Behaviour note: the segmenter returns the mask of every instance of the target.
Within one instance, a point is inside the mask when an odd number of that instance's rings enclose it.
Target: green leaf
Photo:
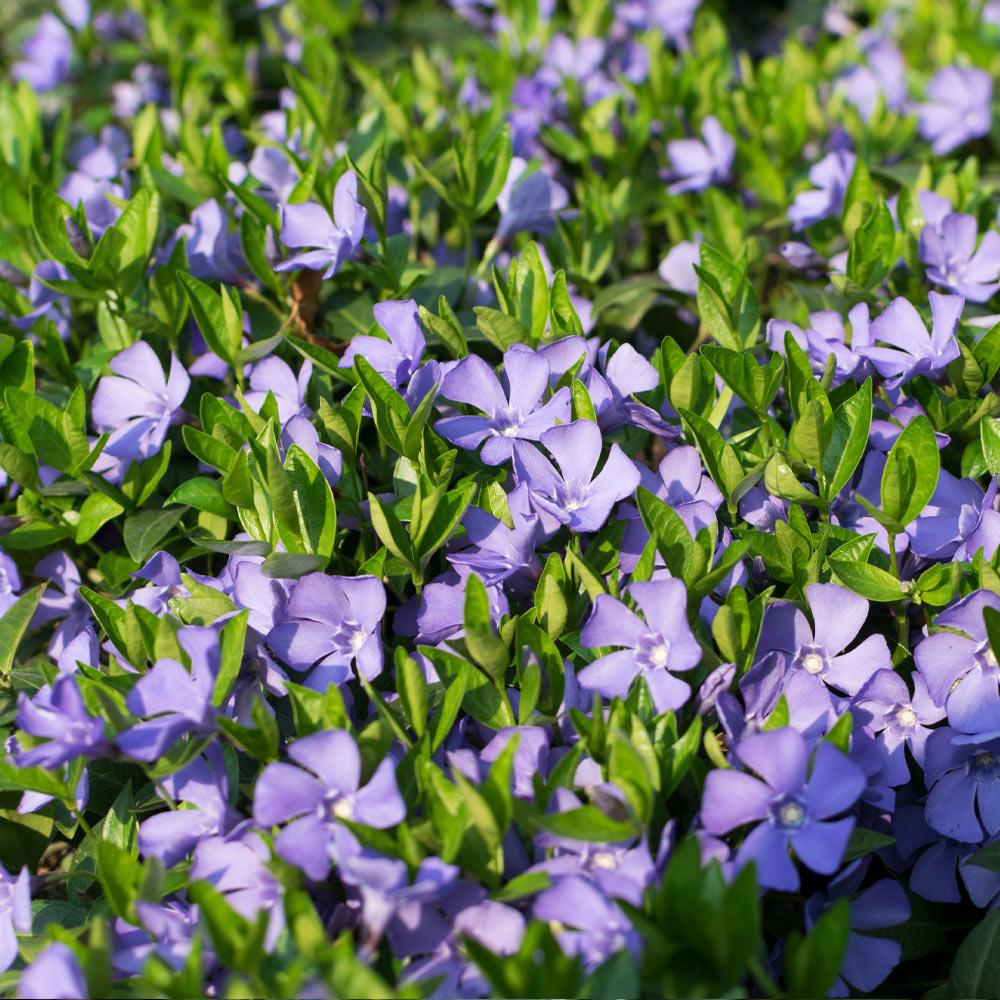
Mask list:
[[[901,529],[906,527],[924,508],[935,491],[940,471],[940,456],[934,430],[928,418],[919,414],[905,426],[888,454],[881,482],[881,500],[883,513]]]
[[[1000,419],[986,416],[980,422],[980,437],[983,455],[988,472],[992,475],[1000,475]]]
[[[862,458],[868,443],[872,413],[872,379],[867,379],[857,392],[834,410],[832,432],[822,460],[822,469],[824,481],[823,499],[830,501],[837,496],[850,479]]]
[[[948,997],[977,1000],[997,997],[1000,993],[1000,910],[994,910],[972,929],[959,946],[953,961],[948,982]]]
[[[876,602],[891,602],[899,600],[906,596],[899,580],[887,571],[863,561],[854,561],[837,558],[835,553],[827,557],[831,568],[844,586],[863,597]]]
[[[423,670],[412,657],[406,655],[402,647],[397,647],[395,658],[397,691],[409,724],[418,737],[422,736],[427,726],[428,700],[427,682]]]
[[[786,941],[785,978],[788,997],[792,1000],[810,1000],[827,995],[841,969],[849,932],[850,908],[848,900],[840,899],[820,916],[806,937],[796,934],[791,935]]]
[[[562,812],[536,815],[533,820],[534,824],[541,829],[560,837],[596,843],[613,843],[629,839],[636,834],[633,825],[613,819],[594,805],[586,805],[581,807]]]
[[[306,552],[328,559],[333,555],[336,537],[337,517],[335,501],[330,485],[316,463],[297,445],[292,444],[287,451],[284,466],[298,520],[298,534]]]
[[[124,525],[123,534],[125,545],[130,557],[137,563],[143,563],[161,541],[168,535],[184,514],[184,510],[175,508],[142,511],[127,518]]]
[[[10,606],[0,619],[0,675],[7,676],[11,671],[18,647],[29,626],[46,587],[43,583],[24,593]]]
[[[368,394],[371,405],[373,417],[379,434],[387,444],[400,454],[404,454],[404,438],[411,419],[410,411],[404,400],[364,357],[359,354],[355,357],[354,365],[360,380]]]
[[[496,634],[493,628],[489,600],[484,584],[477,574],[471,573],[467,579],[465,590],[464,615],[465,643],[474,661],[492,678],[498,681],[503,677],[510,662],[510,654],[505,644]]]

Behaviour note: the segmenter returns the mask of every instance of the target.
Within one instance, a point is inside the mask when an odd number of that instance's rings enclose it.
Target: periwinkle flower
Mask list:
[[[30,934],[32,929],[32,918],[30,892],[30,879],[27,867],[23,867],[16,877],[10,874],[4,867],[0,865],[0,971],[6,971],[14,963],[18,953],[16,934]]]
[[[252,367],[249,382],[250,388],[243,398],[257,412],[264,405],[268,392],[273,393],[280,421],[283,425],[297,415],[308,415],[310,411],[306,403],[306,396],[314,365],[308,360],[304,360],[297,376],[286,362],[274,355],[264,358]]]
[[[801,230],[821,220],[840,213],[846,191],[856,164],[855,154],[846,150],[833,150],[809,170],[809,179],[815,188],[802,191],[797,194],[788,212],[793,230]]]
[[[527,488],[523,485],[516,488],[509,497],[511,527],[477,506],[469,506],[462,520],[470,546],[448,555],[449,562],[476,573],[488,587],[507,581],[514,590],[530,593],[542,568],[534,549],[541,539],[541,534],[538,515],[530,511]]]
[[[264,944],[267,949],[273,949],[284,927],[284,908],[282,904],[282,885],[270,871],[271,851],[247,820],[225,835],[203,837],[194,849],[190,871],[190,881],[207,881],[224,896],[231,907],[248,921],[255,921],[260,913],[270,913]]]
[[[120,918],[114,924],[115,940],[113,959],[115,970],[127,976],[139,976],[152,954],[179,973],[189,956],[195,935],[199,928],[199,911],[196,905],[187,906],[180,902],[172,900],[161,905],[139,900],[135,904],[137,925],[133,925]]]
[[[311,879],[320,880],[326,876],[330,863],[327,848],[340,821],[349,820],[379,829],[390,828],[405,819],[406,808],[397,788],[394,761],[388,757],[381,762],[366,785],[361,786],[361,758],[353,737],[343,729],[317,732],[294,741],[288,748],[288,755],[295,764],[280,762],[269,764],[260,775],[254,789],[253,813],[255,821],[265,828],[289,822],[275,839],[275,849],[282,858],[302,869]]]
[[[554,456],[559,470],[532,445],[518,440],[514,448],[514,466],[517,483],[527,483],[532,503],[542,516],[545,531],[555,531],[562,523],[576,533],[597,531],[607,519],[615,503],[633,493],[639,482],[639,472],[617,444],[613,443],[601,472],[594,475],[602,452],[602,434],[597,424],[589,420],[577,420],[568,424],[550,428],[541,435],[541,443]]]
[[[291,248],[316,248],[293,256],[274,267],[279,272],[303,269],[323,271],[323,277],[328,278],[335,274],[355,250],[363,238],[367,214],[357,197],[357,175],[349,170],[338,181],[334,191],[332,220],[326,208],[314,202],[284,205],[281,214],[282,224],[280,238],[282,243]]]
[[[839,80],[837,86],[856,107],[865,121],[870,121],[880,98],[884,101],[886,107],[892,110],[901,110],[906,100],[905,64],[901,52],[890,38],[868,30],[859,37],[859,46],[865,55],[868,63],[854,67]]]
[[[261,145],[256,147],[247,167],[249,175],[260,183],[259,192],[277,202],[286,202],[299,180],[299,173],[289,156],[279,147],[270,145]]]
[[[911,695],[905,680],[892,670],[883,669],[877,671],[858,693],[853,705],[869,730],[874,733],[884,760],[885,782],[891,786],[904,784],[911,778],[905,751],[907,747],[919,766],[923,767],[926,742],[931,732],[929,727],[945,718],[945,711],[933,702],[928,692],[926,682],[922,674],[913,674],[913,694]]]
[[[981,548],[986,559],[992,559],[1000,545],[1000,512],[996,511],[997,489],[997,477],[993,477],[985,493],[973,479],[958,479],[946,470],[941,468],[935,492],[921,514],[906,528],[914,553],[929,559],[946,560],[971,560]]]
[[[14,753],[15,763],[20,767],[39,766],[54,770],[82,756],[89,759],[105,755],[110,747],[105,735],[104,719],[89,714],[75,679],[72,675],[62,675],[50,685],[43,686],[32,699],[21,693],[18,697],[16,725],[37,741],[31,748]]]
[[[28,291],[28,298],[31,308],[29,312],[21,316],[11,317],[13,324],[22,330],[30,330],[38,318],[45,317],[51,319],[59,332],[61,339],[65,339],[69,332],[68,299],[62,294],[43,282],[69,280],[71,276],[64,266],[53,260],[43,260],[35,267],[30,280]]]
[[[672,289],[686,295],[696,295],[698,288],[698,277],[695,266],[700,264],[700,247],[701,239],[699,234],[692,240],[684,240],[674,245],[659,264],[658,273],[665,284]]]
[[[95,392],[91,409],[92,420],[98,431],[111,431],[104,451],[126,462],[149,457],[159,451],[170,427],[178,418],[182,404],[190,386],[190,377],[176,357],[172,353],[169,378],[165,376],[157,355],[146,342],[140,341],[111,358],[109,366],[114,374],[102,377]]]
[[[987,836],[1000,832],[1000,739],[995,734],[965,735],[947,727],[933,731],[926,744],[925,781],[929,789],[925,810],[927,822],[936,831],[962,843],[979,843]]]
[[[200,757],[176,773],[161,779],[159,790],[174,800],[188,804],[193,808],[170,809],[147,818],[139,825],[138,840],[140,850],[145,857],[159,857],[168,868],[182,860],[205,837],[223,834],[228,826],[235,825],[236,813],[227,805],[228,781],[218,746],[212,746],[210,758]]]
[[[815,373],[823,375],[830,355],[835,356],[834,381],[838,384],[848,379],[861,380],[871,373],[872,366],[868,358],[862,355],[861,349],[873,346],[868,307],[867,303],[858,303],[848,312],[849,332],[840,313],[830,310],[817,311],[809,314],[810,327],[803,329],[793,323],[772,319],[767,323],[767,341],[772,350],[785,355],[785,334],[790,332],[799,347],[807,353]]]
[[[513,156],[504,185],[497,197],[497,205],[501,214],[495,238],[502,240],[524,230],[545,233],[551,228],[557,215],[565,208],[569,201],[569,195],[565,188],[541,169],[530,169],[527,161],[518,156]]]
[[[677,178],[668,188],[668,193],[675,194],[692,191],[699,191],[711,186],[727,182],[730,178],[736,146],[734,139],[724,130],[716,117],[711,115],[703,120],[701,127],[703,141],[696,139],[684,139],[671,141],[667,145],[667,153],[672,164],[671,176]]]
[[[785,727],[751,735],[741,740],[734,749],[740,763],[756,772],[760,778],[733,768],[712,770],[706,778],[701,811],[702,825],[709,834],[722,835],[751,822],[757,824],[740,845],[735,860],[738,868],[753,860],[756,864],[758,883],[762,887],[793,891],[799,888],[799,875],[789,856],[789,847],[807,868],[821,874],[831,875],[839,866],[855,822],[853,817],[833,819],[853,806],[866,786],[865,777],[859,767],[831,743],[821,742],[815,752],[812,769],[807,778],[809,754],[805,738],[796,730]]]
[[[20,574],[16,564],[7,553],[0,551],[0,617],[15,603],[19,596],[18,592],[21,588]]]
[[[170,746],[187,734],[208,735],[214,730],[214,721],[217,711],[211,702],[220,661],[218,626],[184,626],[177,631],[178,641],[191,663],[190,670],[176,660],[168,658],[159,659],[134,685],[126,698],[126,706],[134,715],[146,718],[118,735],[115,743],[128,756],[140,761],[154,761],[165,753]]]
[[[581,630],[580,641],[585,648],[609,646],[625,647],[601,657],[578,673],[579,686],[610,698],[627,694],[634,679],[641,674],[648,687],[658,713],[679,708],[688,700],[691,690],[687,683],[674,676],[674,672],[692,670],[701,660],[702,650],[687,621],[687,595],[683,582],[675,579],[632,583],[628,591],[642,612],[642,618],[610,595],[597,595],[591,616]]]
[[[644,466],[640,467],[641,485],[665,502],[674,510],[685,524],[693,538],[700,529],[715,523],[717,510],[723,501],[721,492],[705,472],[696,449],[686,444],[674,448],[661,460],[656,474]],[[636,508],[623,505],[622,513],[628,512],[630,518],[622,540],[619,566],[625,572],[632,572],[650,536]]]
[[[580,957],[588,969],[596,966],[611,955],[626,949],[638,954],[640,939],[625,914],[592,883],[578,876],[567,876],[558,880],[555,885],[539,894],[534,903],[533,915],[536,919],[556,922],[561,928],[556,935],[566,952]]]
[[[861,862],[856,862],[832,880],[827,896],[817,893],[805,903],[806,926],[810,928],[823,912],[824,903],[831,904],[839,899],[849,898],[849,930],[846,948],[840,971],[829,995],[836,997],[849,996],[852,990],[866,996],[885,980],[900,961],[903,949],[898,941],[863,932],[881,930],[905,923],[911,917],[911,908],[904,889],[892,878],[884,878],[858,891],[868,866]]]
[[[772,603],[766,611],[757,648],[758,661],[768,652],[774,651],[785,671],[784,684],[790,700],[796,695],[815,704],[829,704],[828,686],[854,696],[878,669],[891,669],[891,657],[885,638],[878,634],[870,635],[850,651],[844,652],[860,632],[868,618],[869,601],[838,585],[815,583],[807,586],[805,592],[814,626],[810,625],[803,612],[793,604],[783,601]]]
[[[22,973],[17,986],[18,996],[24,1000],[86,1000],[89,994],[82,967],[75,953],[64,943],[57,941],[46,946]]]
[[[46,12],[39,18],[35,31],[24,43],[21,53],[22,58],[13,65],[11,72],[13,79],[25,81],[39,93],[54,89],[69,78],[73,51],[72,37],[63,23],[56,15]]]
[[[351,676],[351,666],[353,662],[366,679],[371,680],[382,671],[383,659],[380,625],[387,605],[384,585],[374,576],[328,576],[322,573],[311,573],[300,578],[294,586],[286,608],[286,619],[269,633],[267,642],[275,654],[296,670],[311,670],[307,683],[318,690],[345,683]]]
[[[931,281],[972,302],[987,302],[1000,287],[1000,234],[991,229],[986,232],[977,247],[978,225],[975,216],[963,213],[949,212],[937,226],[928,222],[921,232],[919,240],[920,257],[925,266],[925,274]]]
[[[666,437],[676,436],[676,429],[665,423],[656,411],[632,398],[634,394],[654,389],[659,383],[659,376],[649,361],[628,344],[623,344],[609,357],[608,345],[598,352],[598,367],[591,367],[582,379],[595,410],[598,426],[606,435],[625,425],[632,425]]]
[[[886,381],[887,388],[894,389],[919,375],[932,375],[942,370],[961,354],[955,334],[965,301],[961,296],[942,295],[932,291],[929,295],[932,315],[932,328],[929,334],[921,316],[910,302],[903,297],[896,297],[871,324],[869,334],[872,343],[879,342],[887,346],[866,346],[859,348],[857,353],[870,360],[878,372]]]
[[[970,140],[988,135],[991,125],[992,80],[988,73],[981,69],[949,66],[938,71],[927,86],[925,102],[917,107],[921,136],[932,143],[933,152],[939,156],[950,152]]]
[[[536,353],[526,349],[511,349],[504,354],[503,383],[486,361],[476,355],[467,356],[445,375],[441,384],[441,394],[452,401],[464,403],[479,410],[482,415],[464,415],[445,417],[437,422],[434,430],[448,441],[465,449],[475,449],[482,443],[481,458],[486,464],[499,465],[511,458],[515,440],[538,441],[547,430],[569,419],[571,407],[569,390],[564,386],[543,403],[542,398],[549,386],[550,369],[547,361]]]
[[[407,384],[418,368],[426,346],[426,340],[419,321],[417,303],[411,300],[377,302],[373,310],[376,321],[381,329],[388,335],[388,340],[368,335],[356,336],[351,339],[340,362],[340,367],[347,368],[353,367],[355,356],[362,356],[396,390]]]
[[[984,733],[1000,729],[1000,668],[989,641],[984,620],[984,612],[987,607],[1000,612],[1000,597],[989,591],[977,590],[947,608],[933,620],[935,627],[940,629],[922,640],[914,649],[914,658],[918,669],[927,686],[927,692],[935,705],[947,711],[949,723],[955,730],[967,733]]]
[[[241,247],[239,233],[229,231],[229,219],[225,206],[216,200],[209,200],[196,207],[191,213],[190,222],[178,227],[177,238],[185,238],[185,248],[191,273],[201,279],[214,279],[229,284],[238,284],[247,270]]]

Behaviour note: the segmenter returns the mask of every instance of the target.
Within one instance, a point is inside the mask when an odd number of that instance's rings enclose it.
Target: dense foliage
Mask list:
[[[0,16],[0,552],[0,990],[23,997],[818,997],[828,995],[1000,996],[1000,320],[1000,129],[992,81],[1000,70],[1000,3],[977,0],[864,0],[782,6],[683,0],[66,0],[4,5]]]

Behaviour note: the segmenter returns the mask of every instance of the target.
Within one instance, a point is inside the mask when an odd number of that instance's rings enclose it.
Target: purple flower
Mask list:
[[[546,403],[540,402],[549,385],[550,368],[548,362],[533,351],[514,348],[504,354],[503,383],[486,361],[476,355],[466,357],[447,373],[442,381],[441,392],[446,398],[475,407],[484,415],[452,416],[439,420],[434,429],[448,441],[465,449],[474,449],[484,442],[481,459],[489,465],[499,465],[511,458],[515,439],[538,441],[547,430],[569,419],[571,407],[569,389],[564,387],[553,394]]]
[[[965,301],[959,296],[942,295],[932,291],[929,295],[933,321],[930,335],[921,316],[910,302],[899,296],[870,324],[870,342],[879,341],[889,346],[866,346],[859,348],[858,353],[871,361],[881,376],[886,379],[887,388],[894,389],[918,375],[930,375],[943,369],[960,354],[955,332]]]
[[[190,221],[177,228],[177,237],[186,239],[185,246],[190,272],[200,279],[215,279],[228,284],[235,284],[241,281],[246,271],[246,265],[242,252],[239,233],[229,231],[229,220],[225,207],[217,200],[209,200],[198,206],[191,212]]]
[[[417,370],[426,346],[426,340],[420,325],[416,301],[411,300],[387,301],[375,304],[373,312],[378,325],[388,334],[388,341],[378,337],[365,335],[352,337],[340,363],[341,368],[352,368],[356,356],[361,355],[396,389],[406,384]]]
[[[258,778],[254,791],[253,813],[255,822],[265,828],[291,821],[275,838],[275,849],[282,858],[301,869],[313,880],[323,880],[329,869],[328,847],[340,820],[349,820],[379,829],[390,828],[405,819],[406,808],[396,785],[394,760],[385,758],[364,787],[360,786],[361,764],[360,754],[352,736],[343,729],[313,733],[292,743],[288,748],[288,755],[298,766],[281,762],[269,764]]]
[[[681,707],[689,698],[691,689],[687,683],[673,676],[673,672],[691,670],[700,663],[702,650],[687,622],[687,596],[683,582],[673,579],[632,583],[628,591],[642,612],[643,618],[609,595],[598,595],[594,603],[593,612],[581,631],[580,642],[586,648],[613,646],[623,648],[599,658],[579,672],[578,680],[582,688],[595,691],[608,698],[627,694],[635,677],[641,674],[647,685],[658,713]]]
[[[172,354],[169,378],[165,376],[157,356],[146,342],[140,341],[113,357],[109,364],[114,375],[101,377],[94,395],[91,410],[92,420],[98,431],[111,431],[104,451],[127,462],[135,458],[146,458],[158,452],[172,423],[176,420],[190,385],[190,378],[176,356]]]
[[[659,384],[659,377],[652,365],[629,344],[623,344],[608,358],[608,344],[598,352],[598,360],[601,370],[591,367],[582,379],[595,409],[598,425],[604,433],[608,434],[627,424],[667,437],[677,435],[677,430],[664,422],[658,413],[650,407],[633,399],[633,394],[653,389]]]
[[[312,573],[299,579],[294,587],[286,609],[286,620],[270,632],[267,642],[276,655],[298,671],[313,668],[308,685],[322,691],[329,685],[341,685],[351,677],[351,664],[355,663],[365,678],[371,680],[381,672],[383,664],[382,642],[379,627],[386,608],[385,586],[374,576],[347,577]]]
[[[734,749],[740,761],[760,775],[763,781],[742,770],[712,770],[706,778],[701,811],[702,824],[709,834],[723,835],[747,823],[757,823],[738,849],[735,860],[738,868],[750,861],[755,861],[759,883],[762,887],[793,891],[799,888],[799,876],[788,854],[789,846],[808,869],[828,876],[837,870],[855,822],[853,818],[830,819],[854,805],[867,783],[861,769],[832,744],[823,741],[816,750],[811,772],[807,780],[808,747],[802,734],[792,728],[781,728],[747,736]]]
[[[538,515],[530,511],[527,487],[519,486],[508,497],[512,528],[477,506],[470,506],[461,520],[471,547],[448,554],[448,561],[478,575],[488,587],[506,581],[513,590],[530,593],[542,568],[534,549],[541,539],[541,534]]]
[[[207,627],[185,626],[177,631],[178,642],[191,661],[191,671],[172,658],[160,659],[135,684],[126,698],[126,705],[134,715],[150,717],[119,734],[115,741],[122,751],[135,760],[153,761],[164,754],[168,748],[188,733],[207,735],[213,731],[216,712],[211,702],[220,659],[218,628],[213,626]]]
[[[837,150],[829,153],[809,170],[809,178],[815,188],[798,192],[787,214],[795,230],[801,230],[821,220],[840,213],[847,187],[854,170],[856,159],[854,153],[846,150]]]
[[[877,671],[858,693],[853,706],[867,717],[866,728],[876,734],[877,743],[884,759],[884,781],[891,786],[903,785],[911,778],[904,748],[908,746],[915,760],[922,767],[924,762],[926,741],[932,730],[928,727],[944,719],[945,711],[936,705],[928,693],[926,682],[922,674],[913,674],[913,695],[911,696],[905,680],[892,670],[883,669]]]
[[[89,994],[81,965],[74,952],[66,945],[59,941],[48,945],[22,973],[17,988],[18,996],[27,1000],[86,1000]]]
[[[696,295],[698,287],[698,276],[694,268],[700,263],[700,247],[701,239],[699,233],[693,241],[684,240],[674,245],[660,263],[658,271],[661,278],[670,288],[687,295]]]
[[[308,416],[311,411],[306,404],[306,396],[313,369],[312,362],[304,359],[297,377],[286,362],[274,355],[264,358],[253,366],[249,379],[250,389],[245,395],[246,401],[257,413],[264,404],[269,391],[273,394],[277,406],[279,419],[282,425],[298,415]]]
[[[0,865],[0,971],[7,971],[18,956],[17,934],[30,934],[32,929],[32,917],[30,893],[30,880],[28,869],[24,866],[16,877],[10,875],[4,867]]]
[[[677,178],[668,188],[668,194],[677,194],[690,191],[699,191],[711,186],[725,183],[730,179],[736,145],[734,139],[724,131],[716,116],[708,116],[703,120],[701,128],[704,141],[693,139],[674,140],[667,144],[667,153],[672,164],[671,176]]]
[[[18,697],[16,725],[39,742],[31,748],[14,753],[15,763],[20,767],[42,766],[52,771],[82,756],[88,759],[105,755],[109,750],[103,719],[89,715],[73,675],[64,675],[57,678],[52,685],[42,687],[32,700],[22,693]]]
[[[784,688],[798,688],[804,697],[817,703],[828,704],[827,685],[851,695],[856,694],[878,669],[891,669],[891,657],[885,638],[878,634],[869,636],[849,652],[843,652],[855,639],[868,618],[869,601],[837,585],[814,583],[804,588],[814,627],[810,627],[805,615],[794,604],[783,601],[774,602],[767,608],[757,648],[758,664],[765,653],[773,651],[778,654],[777,662],[785,671]]]
[[[127,976],[140,975],[150,955],[155,955],[177,972],[182,969],[191,951],[193,937],[198,927],[198,908],[175,901],[170,901],[162,905],[139,900],[134,904],[140,926],[134,926],[121,919],[115,921],[115,944],[113,955],[115,970]]]
[[[291,248],[312,247],[316,249],[297,254],[275,266],[276,272],[304,269],[324,271],[323,277],[328,278],[335,274],[361,242],[368,214],[357,199],[357,177],[353,171],[348,171],[338,181],[334,192],[332,220],[325,207],[313,202],[283,206],[281,213],[282,223],[280,238],[282,243]]]
[[[894,41],[873,31],[865,31],[859,37],[859,45],[867,59],[867,64],[854,67],[838,81],[837,87],[843,90],[847,99],[857,107],[863,119],[870,122],[880,97],[889,109],[900,110],[906,101],[905,62]]]
[[[90,609],[79,593],[81,582],[79,570],[64,551],[56,551],[48,555],[35,566],[33,571],[36,576],[49,579],[51,584],[44,592],[31,622],[31,627],[36,628],[56,619],[60,622],[54,632],[48,648],[50,655],[57,658],[61,656],[69,642],[73,640],[81,630],[90,625],[91,619]]]
[[[996,511],[997,478],[993,477],[985,494],[973,479],[958,479],[942,468],[935,492],[921,514],[907,529],[913,551],[924,558],[943,560],[970,560],[981,548],[987,561],[992,559],[1000,543],[1000,512]]]
[[[557,922],[564,928],[556,933],[564,950],[571,955],[578,955],[590,969],[613,954],[626,949],[638,955],[640,941],[630,922],[617,905],[604,896],[594,884],[578,876],[567,876],[559,880],[555,885],[539,894],[533,906],[533,915],[536,919]]]
[[[693,538],[701,528],[709,526],[716,522],[716,512],[723,500],[722,495],[709,476],[705,473],[697,450],[691,446],[683,445],[673,448],[660,463],[657,475],[644,466],[639,467],[642,486],[666,502],[683,520]],[[629,520],[621,545],[619,565],[623,572],[632,573],[650,537],[635,507],[622,505],[622,514],[627,513]]]
[[[569,201],[569,195],[565,188],[541,169],[529,170],[527,161],[516,155],[511,161],[504,185],[497,197],[497,205],[501,214],[495,238],[502,240],[522,230],[545,233],[550,229],[557,214],[565,208]]]
[[[16,563],[4,552],[0,550],[0,617],[16,602],[21,585],[20,575]]]
[[[282,887],[268,867],[271,857],[271,852],[258,833],[250,828],[249,821],[241,824],[227,835],[206,837],[200,840],[194,851],[190,872],[190,881],[205,880],[225,896],[229,905],[248,921],[255,921],[260,913],[267,912],[270,918],[264,946],[269,949],[273,948],[284,927],[284,909],[282,905]]]
[[[260,145],[255,150],[248,164],[248,173],[261,183],[260,192],[279,202],[286,202],[298,181],[299,174],[292,162],[282,149],[268,145]]]
[[[140,824],[138,835],[139,848],[143,855],[160,857],[166,867],[171,867],[186,857],[202,838],[224,833],[227,826],[234,825],[235,817],[227,802],[228,782],[218,746],[212,746],[212,763],[201,756],[180,771],[161,780],[160,789],[174,800],[190,804],[194,808],[169,810],[150,817]]]
[[[44,13],[39,19],[34,33],[25,42],[22,48],[22,59],[13,65],[11,72],[13,79],[25,81],[38,92],[45,92],[58,86],[69,78],[73,49],[70,33],[58,17],[50,13]]]
[[[978,225],[974,215],[950,211],[937,226],[928,222],[921,232],[919,242],[920,257],[925,266],[927,278],[972,302],[986,302],[1000,287],[1000,235],[994,230],[987,231],[977,249]]]
[[[917,667],[927,686],[927,691],[934,704],[947,711],[950,725],[960,732],[981,733],[1000,730],[1000,669],[988,638],[984,621],[984,609],[988,607],[1000,612],[1000,597],[987,590],[977,590],[949,607],[934,619],[934,625],[943,629],[928,636],[916,646],[914,657]]]
[[[574,532],[596,532],[607,519],[615,503],[633,493],[639,482],[639,472],[617,444],[613,444],[601,472],[594,476],[602,449],[602,434],[597,424],[589,420],[578,420],[565,425],[554,427],[541,434],[541,442],[555,458],[559,471],[534,446],[521,441],[514,443],[514,466],[517,483],[527,483],[532,503],[541,515],[545,531],[556,531],[559,524],[565,524]]]
[[[986,834],[992,835],[1000,832],[1000,740],[994,733],[983,736],[961,734],[949,727],[932,732],[926,744],[925,780],[929,788],[925,811],[927,821],[932,828],[955,840],[966,843],[979,843]]]
[[[822,912],[824,905],[849,896],[850,918],[847,945],[839,976],[830,992],[831,996],[849,996],[851,990],[863,995],[869,994],[886,979],[899,962],[902,952],[899,942],[884,937],[866,934],[861,932],[879,930],[905,923],[911,917],[911,908],[905,892],[899,883],[889,878],[882,879],[857,893],[868,866],[860,862],[856,862],[832,880],[826,897],[818,893],[807,901],[805,911],[807,928],[811,927]]]
[[[35,267],[30,280],[28,294],[31,310],[25,315],[11,318],[15,326],[22,330],[29,330],[40,316],[48,316],[55,324],[63,340],[68,334],[69,321],[66,297],[42,282],[49,281],[69,280],[71,276],[64,266],[52,260],[43,260]]]
[[[992,81],[988,73],[980,69],[949,66],[938,71],[928,85],[926,91],[927,101],[917,107],[921,137],[930,141],[935,154],[944,155],[968,141],[988,134],[991,126]]]
[[[859,381],[871,374],[871,364],[860,350],[874,345],[870,330],[868,305],[860,302],[849,310],[850,337],[840,313],[830,310],[809,313],[810,326],[804,330],[793,323],[772,319],[767,323],[767,342],[771,349],[785,355],[785,333],[790,332],[798,345],[808,354],[814,371],[822,376],[831,353],[835,358],[834,381],[837,385],[848,379]]]

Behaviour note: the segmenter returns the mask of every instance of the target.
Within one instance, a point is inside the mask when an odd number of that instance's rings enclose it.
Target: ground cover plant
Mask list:
[[[1000,994],[1000,315],[1000,129],[993,82],[1000,69],[1000,3],[971,0],[757,4],[716,0],[67,0],[3,5],[0,23],[0,990],[19,997],[994,997]]]

